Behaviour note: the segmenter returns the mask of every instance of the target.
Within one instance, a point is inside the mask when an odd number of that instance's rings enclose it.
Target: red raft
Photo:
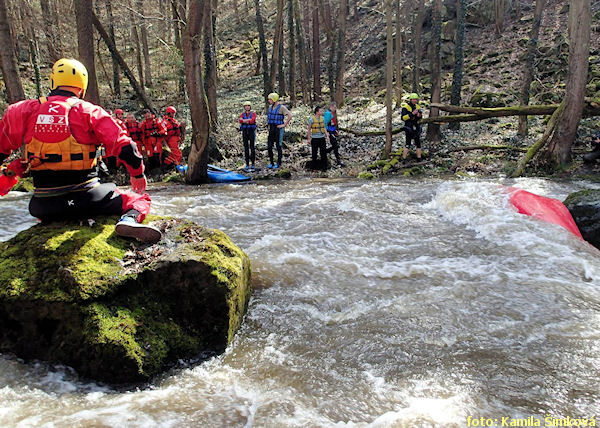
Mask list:
[[[556,224],[565,228],[583,240],[583,238],[570,212],[562,202],[556,199],[541,196],[513,187],[507,189],[510,193],[510,201],[519,213],[531,216],[550,223]]]

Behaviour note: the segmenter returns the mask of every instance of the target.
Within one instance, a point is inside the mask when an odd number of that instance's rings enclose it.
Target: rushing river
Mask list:
[[[20,361],[6,355],[0,357],[0,426],[39,427],[382,427],[472,426],[477,421],[526,421],[532,416],[544,425],[544,418],[593,418],[600,426],[600,252],[561,228],[518,214],[509,208],[499,181],[402,180],[373,182],[311,180],[235,186],[159,187],[151,189],[154,213],[177,215],[226,232],[252,258],[254,292],[245,322],[225,354],[202,363],[170,372],[143,389],[123,392],[80,380],[68,368]],[[0,200],[0,239],[5,240],[36,222],[27,213],[28,196],[10,195]],[[560,199],[590,183],[561,183],[527,179],[509,183],[539,194]]]

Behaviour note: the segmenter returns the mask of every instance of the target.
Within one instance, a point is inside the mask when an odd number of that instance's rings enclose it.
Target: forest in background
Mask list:
[[[13,55],[25,98],[47,93],[49,66],[62,55],[79,58],[97,75],[99,99],[91,87],[87,95],[109,109],[119,108],[137,112],[146,104],[161,113],[166,105],[175,104],[195,130],[188,135],[191,163],[201,165],[196,177],[188,177],[192,182],[203,180],[203,167],[208,161],[209,134],[218,159],[232,157],[239,139],[232,125],[244,99],[250,98],[259,112],[267,93],[277,90],[287,104],[298,108],[296,132],[302,134],[310,106],[334,99],[344,106],[350,135],[370,139],[379,131],[387,136],[373,142],[382,146],[376,157],[392,157],[392,130],[401,125],[398,107],[404,93],[415,91],[421,94],[425,107],[432,102],[484,108],[536,104],[553,105],[560,114],[530,133],[525,126],[527,115],[522,115],[512,132],[529,145],[526,136],[537,131],[557,165],[569,163],[579,118],[562,112],[580,102],[580,118],[586,94],[592,111],[600,90],[598,24],[600,2],[545,0],[442,0],[409,2],[402,0],[344,0],[202,1],[170,0],[113,2],[108,0],[62,2],[55,0],[0,0],[0,32],[4,46],[15,47],[1,52],[4,102],[17,100],[9,84],[8,56]],[[431,150],[440,149],[448,132],[445,125],[440,136],[438,126],[429,126],[427,138]],[[196,70],[189,70],[186,83],[186,34]],[[589,19],[568,21],[574,6]],[[565,133],[572,134],[567,149],[556,142],[564,140]],[[579,54],[579,70],[569,59]],[[583,82],[580,68],[586,66]],[[434,106],[429,114],[440,114]],[[564,101],[570,105],[557,108]],[[579,76],[579,82],[568,81]]]

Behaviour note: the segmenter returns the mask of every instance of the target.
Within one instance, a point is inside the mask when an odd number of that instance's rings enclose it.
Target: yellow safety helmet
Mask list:
[[[69,86],[79,88],[83,90],[82,98],[84,96],[88,85],[88,73],[86,67],[80,62],[71,58],[62,58],[55,62],[52,68],[52,71],[50,75],[50,88],[53,90],[61,86]]]
[[[277,102],[279,99],[279,95],[277,93],[273,92],[268,95],[268,99],[272,100],[273,102]]]
[[[252,107],[251,106],[251,102],[250,101],[246,101],[243,103],[243,107],[248,106]]]
[[[419,99],[419,95],[416,93],[410,93],[408,96],[408,98],[409,100],[414,99]]]

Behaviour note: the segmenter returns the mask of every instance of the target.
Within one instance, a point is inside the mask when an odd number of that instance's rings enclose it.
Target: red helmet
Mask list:
[[[175,107],[171,106],[168,106],[166,109],[166,113],[168,113],[175,114],[176,112],[176,111]]]
[[[124,114],[124,111],[121,109],[116,109],[115,111],[115,115],[122,114]]]

